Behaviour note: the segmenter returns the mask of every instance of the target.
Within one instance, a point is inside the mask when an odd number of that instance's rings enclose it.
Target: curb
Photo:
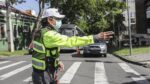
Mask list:
[[[113,55],[115,56],[126,62],[130,63],[141,66],[146,67],[147,67],[147,64],[145,63],[141,63],[137,61],[129,59],[130,58],[125,58],[125,57],[114,54]]]

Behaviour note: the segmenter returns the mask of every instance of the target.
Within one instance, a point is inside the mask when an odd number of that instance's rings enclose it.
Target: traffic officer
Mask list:
[[[41,24],[40,30],[36,31],[36,33],[34,37],[34,41],[32,42],[34,51],[32,55],[32,59],[33,71],[32,75],[33,83],[36,84],[58,84],[57,73],[58,69],[63,69],[63,64],[60,60],[59,62],[59,55],[60,47],[68,47],[83,46],[91,44],[98,40],[107,40],[111,38],[112,38],[113,32],[102,32],[96,35],[92,35],[80,37],[77,36],[69,37],[62,35],[57,32],[59,28],[60,28],[62,24],[62,20],[65,16],[60,14],[56,8],[49,8],[44,11],[42,19]]]

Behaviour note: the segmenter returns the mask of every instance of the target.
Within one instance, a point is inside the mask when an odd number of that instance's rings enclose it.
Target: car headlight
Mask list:
[[[101,48],[106,48],[106,45],[100,45]]]

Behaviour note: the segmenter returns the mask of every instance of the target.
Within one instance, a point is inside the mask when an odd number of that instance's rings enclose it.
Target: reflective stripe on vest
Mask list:
[[[33,41],[33,50],[34,50],[40,53],[45,53],[45,48],[43,44],[36,41]]]
[[[44,60],[40,60],[33,57],[32,58],[32,64],[34,68],[41,70],[45,70],[46,67],[45,62]]]

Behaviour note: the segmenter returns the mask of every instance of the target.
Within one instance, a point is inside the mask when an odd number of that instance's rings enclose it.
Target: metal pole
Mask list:
[[[113,29],[116,34],[115,23],[115,18],[114,11],[112,15],[113,19]],[[117,49],[118,44],[117,43],[117,39],[115,33],[114,35],[114,40],[115,44],[114,44]]]
[[[11,22],[11,14],[10,10],[11,12],[10,4],[9,0],[6,0],[5,4],[6,2],[6,24],[8,36],[7,39],[8,37],[8,51],[13,52],[14,52],[14,47],[13,38],[13,34]]]
[[[114,11],[112,15],[113,19],[113,29],[115,33],[115,26],[114,21],[115,23],[114,18]],[[116,48],[116,35],[114,33],[114,39],[115,43],[114,41],[115,44],[114,44]]]
[[[132,43],[131,30],[130,19],[130,15],[129,4],[128,0],[127,0],[127,4],[128,8],[127,7],[128,19],[128,28],[129,40],[129,47],[130,45],[129,54],[131,57],[132,53]]]

